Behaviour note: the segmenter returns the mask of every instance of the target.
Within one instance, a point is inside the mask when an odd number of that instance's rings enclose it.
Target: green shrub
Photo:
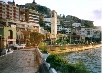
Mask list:
[[[46,60],[46,62],[50,63],[51,67],[51,68],[55,68],[57,70],[61,71],[63,73],[89,73],[86,68],[85,65],[81,62],[79,62],[75,64],[69,64],[66,60],[59,57],[59,56],[55,54],[52,54],[48,56]]]
[[[42,50],[43,50],[44,46],[44,42],[40,42],[38,46],[39,49]]]
[[[83,62],[80,61],[75,64],[76,70],[76,72],[74,73],[89,73],[89,72],[86,68],[86,67]]]
[[[55,68],[57,71],[61,65],[62,64],[64,63],[63,59],[62,59],[57,55],[56,54],[52,54],[51,56],[50,54],[46,60],[46,62],[50,63],[51,65],[51,67]]]
[[[48,52],[47,48],[48,50],[48,45],[46,43],[42,42],[41,41],[38,47],[41,51],[42,50],[43,53],[47,53]]]
[[[47,49],[47,45],[45,45],[43,49],[43,53],[47,53],[48,52]]]

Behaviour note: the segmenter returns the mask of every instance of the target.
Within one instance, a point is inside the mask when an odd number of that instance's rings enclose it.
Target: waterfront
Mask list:
[[[69,63],[73,63],[73,64],[79,61],[80,63],[80,61],[84,63],[89,71],[92,73],[101,73],[101,47],[99,47],[94,49],[88,50],[83,50],[85,51],[71,53],[66,56],[63,57],[68,60]]]

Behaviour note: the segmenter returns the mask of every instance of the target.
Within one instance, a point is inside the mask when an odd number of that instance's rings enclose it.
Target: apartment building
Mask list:
[[[81,25],[81,23],[73,23],[72,26],[75,27],[80,27]]]
[[[71,29],[72,28],[65,28],[66,32],[66,34],[70,34],[72,32]]]
[[[51,26],[51,18],[44,18],[43,21],[45,22],[46,26]]]
[[[20,8],[20,21],[25,21],[26,22],[39,24],[39,15],[36,13],[39,13],[35,11],[30,9],[24,8]]]
[[[39,16],[34,14],[29,14],[29,22],[30,22],[34,23],[39,24]]]
[[[43,18],[44,23],[45,21],[46,26],[51,26],[51,18]],[[58,18],[57,20],[57,26],[61,25],[60,24],[60,20]]]
[[[15,6],[11,4],[6,4],[5,2],[1,1],[0,2],[0,19],[4,21],[8,20],[6,19],[10,20],[19,21],[19,7]]]
[[[101,30],[99,29],[93,29],[93,38],[101,38],[100,34],[101,36]]]
[[[89,38],[93,37],[93,28],[81,28],[80,33],[80,35],[82,35],[86,37],[90,37]]]
[[[57,26],[57,31],[62,31],[60,30],[66,29],[59,24]]]

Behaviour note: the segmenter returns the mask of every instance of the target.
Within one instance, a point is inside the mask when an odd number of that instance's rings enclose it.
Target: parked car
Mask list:
[[[13,47],[18,49],[23,48],[27,47],[26,46],[26,44],[22,44],[18,45],[19,44],[14,44]]]

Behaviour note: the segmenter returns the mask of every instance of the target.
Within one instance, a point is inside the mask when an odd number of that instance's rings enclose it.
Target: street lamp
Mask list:
[[[71,32],[69,32],[70,36],[70,45],[71,43]]]
[[[2,36],[0,34],[0,50],[2,47],[2,43],[1,45],[2,41]]]

